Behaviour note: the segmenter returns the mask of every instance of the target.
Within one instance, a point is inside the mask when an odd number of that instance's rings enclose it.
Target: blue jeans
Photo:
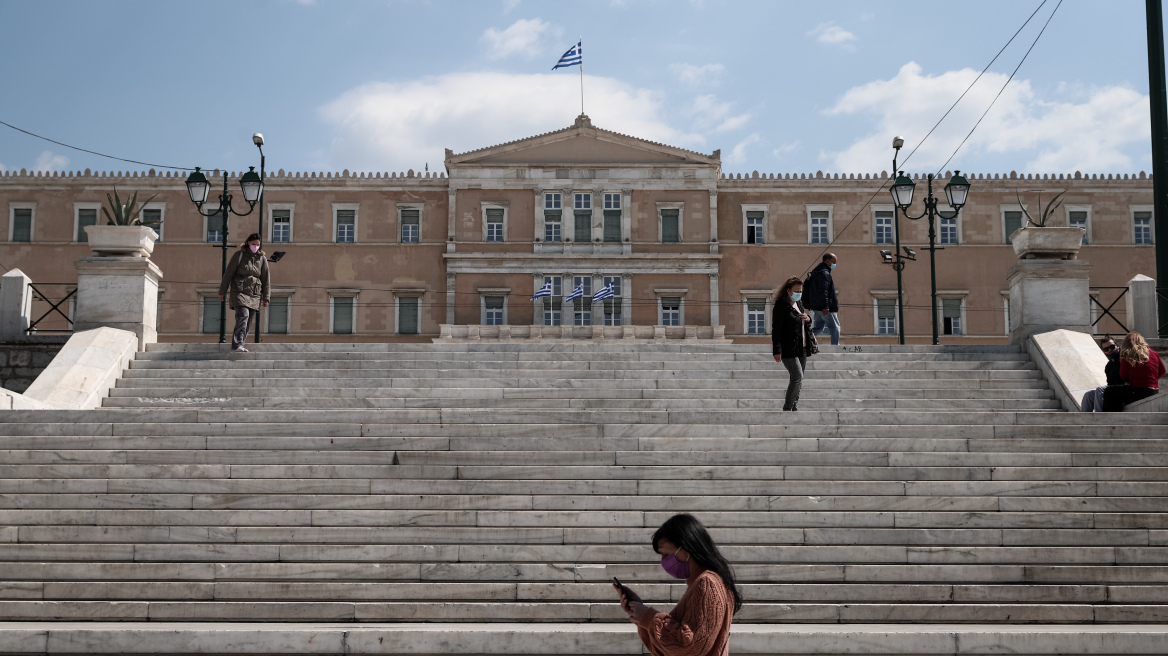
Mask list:
[[[824,328],[831,334],[831,345],[839,345],[840,329],[840,325],[837,313],[831,312],[825,316],[821,311],[813,311],[813,320],[812,333],[819,335]]]

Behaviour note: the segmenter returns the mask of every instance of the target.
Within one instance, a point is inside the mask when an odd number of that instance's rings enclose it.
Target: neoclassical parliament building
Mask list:
[[[272,303],[261,319],[265,341],[365,341],[426,340],[445,334],[495,336],[504,325],[517,336],[531,334],[515,327],[562,326],[563,336],[721,337],[743,341],[764,341],[774,294],[788,276],[805,276],[827,250],[837,255],[836,282],[845,344],[891,343],[897,334],[896,274],[879,253],[892,248],[897,223],[886,182],[889,172],[785,174],[723,173],[719,150],[707,155],[601,129],[582,116],[565,129],[460,154],[447,150],[443,173],[267,173],[262,213],[230,218],[229,235],[233,247],[262,226],[266,253],[285,252],[272,270]],[[1016,260],[1008,236],[1025,221],[1019,201],[1037,218],[1042,204],[1065,190],[1052,222],[1087,229],[1079,258],[1093,264],[1090,284],[1104,307],[1135,274],[1155,275],[1151,181],[1144,173],[1030,175],[965,173],[972,184],[968,203],[954,219],[938,219],[936,261],[937,311],[942,343],[1000,343],[1008,338],[1008,270]],[[152,259],[162,271],[157,329],[161,341],[218,340],[222,217],[203,217],[188,198],[183,173],[95,172],[0,174],[0,206],[7,207],[7,242],[0,247],[0,267],[21,269],[49,299],[63,297],[78,278],[74,262],[89,254],[83,227],[101,220],[101,205],[112,188],[150,200],[144,216],[163,221]],[[918,255],[904,270],[905,328],[910,342],[926,343],[932,332],[927,220],[899,219],[900,241]],[[65,320],[54,314],[39,324],[42,330],[67,328]],[[613,297],[592,303],[592,294],[611,283]],[[1099,315],[1099,333],[1119,330],[1109,317]],[[532,300],[533,293],[550,281],[553,295]],[[919,183],[912,213],[920,214],[924,185]],[[236,208],[247,210],[231,173]],[[210,172],[213,203],[222,173]],[[33,318],[50,308],[38,299]],[[943,200],[944,175],[934,189]],[[584,296],[565,300],[578,287]],[[1111,310],[1122,318],[1122,302]]]

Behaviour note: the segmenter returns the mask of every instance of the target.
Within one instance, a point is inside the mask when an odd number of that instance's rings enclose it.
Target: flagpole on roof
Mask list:
[[[584,108],[584,99],[583,76],[582,51],[582,36],[580,36],[578,42],[578,51],[581,57],[580,62],[580,79],[581,101],[581,115],[585,115]]]

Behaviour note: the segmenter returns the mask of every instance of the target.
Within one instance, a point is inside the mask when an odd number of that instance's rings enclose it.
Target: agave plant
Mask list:
[[[1021,202],[1020,195],[1016,192],[1018,204],[1023,213],[1026,217],[1028,225],[1032,225],[1036,227],[1045,227],[1047,222],[1061,203],[1058,199],[1067,192],[1064,190],[1056,195],[1044,209],[1041,200],[1041,195],[1038,196],[1038,206],[1041,211],[1040,220],[1036,221],[1032,218]]]
[[[129,226],[140,225],[155,227],[159,225],[158,221],[143,222],[140,215],[145,206],[153,200],[157,195],[152,196],[140,205],[137,202],[137,191],[123,205],[115,185],[112,197],[107,193],[109,208],[102,206],[102,211],[109,225]]]

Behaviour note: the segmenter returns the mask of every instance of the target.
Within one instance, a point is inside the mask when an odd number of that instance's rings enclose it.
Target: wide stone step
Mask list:
[[[130,363],[130,371],[157,370],[181,371],[194,375],[204,375],[210,371],[269,371],[319,369],[334,371],[371,371],[392,372],[401,376],[416,377],[416,371],[461,371],[469,375],[505,375],[510,372],[542,371],[576,375],[582,372],[628,371],[664,375],[686,372],[705,372],[711,375],[763,371],[773,374],[786,372],[770,356],[766,360],[725,362],[699,361],[695,362],[623,360],[593,361],[498,361],[414,360],[401,362],[370,360],[286,360],[253,359],[245,361],[221,360],[135,360]],[[846,359],[832,360],[819,360],[812,358],[807,361],[807,371],[859,370],[864,371],[972,371],[995,370],[1033,370],[1036,366],[1028,360],[911,360],[899,361]]]
[[[696,353],[756,353],[767,348],[767,344],[749,344],[717,343],[705,341],[655,340],[565,340],[456,342],[410,343],[379,343],[365,342],[343,343],[284,343],[268,342],[247,345],[252,353],[286,352],[299,353],[530,353],[665,353],[690,355]],[[942,353],[946,354],[1021,353],[1025,350],[1018,345],[865,345],[853,346],[820,344],[821,353]],[[206,342],[190,343],[159,343],[146,344],[146,352],[200,353],[233,356],[230,345]]]
[[[400,380],[451,379],[474,381],[485,379],[556,380],[570,382],[576,380],[633,380],[646,384],[653,381],[677,379],[716,380],[782,380],[785,386],[788,377],[784,369],[774,366],[767,369],[729,370],[572,370],[562,371],[539,368],[478,370],[474,369],[343,369],[334,367],[270,369],[255,368],[189,369],[140,368],[126,370],[123,377],[127,379],[157,378],[218,379],[286,378],[303,379],[323,378]],[[923,380],[979,379],[1004,380],[1041,379],[1041,373],[1036,369],[1007,368],[999,369],[904,369],[896,367],[863,369],[842,367],[834,369],[821,368],[808,371],[809,378],[824,379],[886,379],[891,378]]]
[[[119,388],[202,388],[228,395],[238,389],[253,388],[292,390],[286,393],[306,395],[317,389],[353,389],[357,395],[369,395],[368,389],[395,390],[385,395],[410,394],[437,394],[439,390],[478,390],[487,387],[496,391],[492,394],[511,395],[516,393],[537,394],[542,390],[577,390],[583,394],[590,390],[618,390],[632,394],[653,391],[681,391],[704,394],[711,390],[709,381],[698,379],[660,379],[648,385],[645,381],[626,379],[575,379],[571,380],[502,378],[465,380],[448,378],[402,379],[364,378],[218,378],[211,380],[197,380],[189,378],[120,378],[115,385]],[[940,386],[932,379],[902,379],[884,378],[879,380],[836,378],[806,378],[803,390],[842,390],[865,389],[914,390],[928,388],[954,390],[984,390],[1049,389],[1044,380],[1035,377],[1014,380],[968,378],[947,380]],[[783,393],[788,383],[787,377],[770,379],[752,380],[719,380],[717,390],[735,395],[741,391],[770,390],[771,395]]]
[[[250,348],[248,353],[224,352],[213,353],[158,351],[149,350],[136,355],[135,362],[204,362],[219,361],[240,363],[242,367],[252,361],[374,361],[387,363],[428,362],[450,363],[456,366],[466,366],[470,363],[521,362],[556,363],[632,362],[685,364],[699,362],[738,363],[757,362],[774,364],[769,347],[761,346],[738,351],[708,352],[689,350],[684,353],[651,351],[607,351],[577,352],[549,351],[509,351],[447,352],[437,351],[389,352],[352,351],[338,352],[284,352]],[[849,362],[912,362],[1029,361],[1026,354],[1018,351],[988,352],[979,353],[942,351],[923,353],[898,352],[838,351],[822,350],[809,361],[820,362],[834,361]]]
[[[413,398],[330,398],[316,399],[299,397],[273,398],[246,397],[228,398],[221,396],[191,397],[148,396],[106,398],[101,406],[111,408],[192,408],[207,407],[312,409],[317,408],[467,408],[629,409],[667,410],[693,407],[691,399],[531,399]],[[1061,403],[1055,399],[1037,400],[993,399],[968,400],[964,399],[818,399],[809,394],[798,401],[801,410],[856,409],[864,408],[922,410],[1059,410]],[[773,399],[707,399],[702,402],[703,407],[713,410],[756,409],[781,410],[785,400]]]
[[[616,602],[516,601],[486,602],[377,602],[161,601],[0,601],[0,617],[20,621],[53,617],[61,620],[242,621],[282,621],[293,620],[342,621],[519,622],[524,621],[629,622]],[[1162,622],[1168,613],[1168,605],[1055,604],[876,604],[789,604],[760,602],[745,607],[737,616],[747,622],[806,623],[932,622],[937,623],[1008,623],[1025,624],[1041,622],[1092,623]],[[656,603],[661,611],[672,609],[671,603]]]

